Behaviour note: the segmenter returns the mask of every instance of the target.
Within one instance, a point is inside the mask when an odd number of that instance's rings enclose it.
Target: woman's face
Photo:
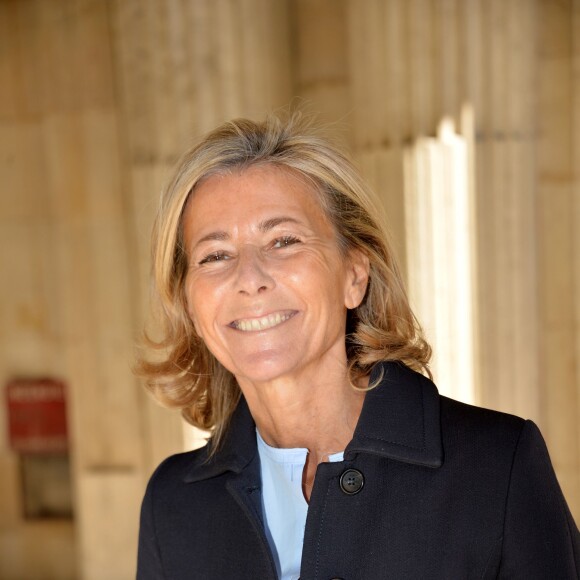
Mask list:
[[[215,357],[241,381],[264,382],[283,377],[297,378],[316,365],[344,364],[346,360],[344,340],[346,309],[358,306],[364,297],[368,276],[368,260],[359,252],[352,252],[347,259],[340,253],[335,232],[321,208],[316,191],[288,171],[271,166],[255,166],[241,172],[212,176],[196,187],[185,209],[183,218],[184,242],[189,261],[186,288],[188,311],[197,331]]]

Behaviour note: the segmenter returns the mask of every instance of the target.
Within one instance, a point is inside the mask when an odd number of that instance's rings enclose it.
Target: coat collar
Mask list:
[[[438,391],[433,383],[422,375],[397,362],[376,364],[370,376],[370,384],[380,382],[375,388],[367,392],[359,420],[352,439],[345,451],[345,459],[350,459],[357,453],[368,453],[382,456],[399,461],[434,468],[440,467],[443,462],[443,453],[440,426],[440,404]]]
[[[368,453],[407,463],[434,468],[440,467],[443,462],[443,453],[440,426],[440,408],[439,395],[435,386],[429,379],[398,362],[384,362],[376,365],[371,372],[370,385],[378,381],[378,385],[367,392],[353,438],[345,450],[345,460],[352,460],[357,453]],[[193,482],[212,478],[229,471],[239,474],[250,463],[257,453],[255,425],[243,396],[234,413],[222,447],[213,458],[208,460],[206,450],[199,454],[185,476],[185,482]]]
[[[212,478],[229,471],[240,474],[246,466],[250,463],[257,453],[257,446],[254,422],[244,397],[242,396],[233,414],[221,447],[214,456],[208,459],[209,444],[204,447],[194,460],[184,479],[187,482],[194,482]]]

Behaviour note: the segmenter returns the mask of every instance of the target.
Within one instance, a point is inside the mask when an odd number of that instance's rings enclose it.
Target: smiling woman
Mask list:
[[[198,277],[200,284],[218,279],[226,262],[235,257],[236,247],[252,226],[262,245],[242,244],[241,255],[233,262],[243,265],[257,248],[261,257],[277,255],[275,246],[265,253],[268,243],[279,247],[282,256],[293,257],[303,245],[313,261],[315,248],[323,270],[333,266],[321,251],[350,260],[357,256],[368,262],[370,282],[362,305],[346,313],[348,380],[354,385],[365,385],[371,369],[376,362],[388,360],[402,361],[415,370],[428,372],[430,349],[410,308],[393,253],[387,241],[388,236],[377,217],[381,214],[374,197],[347,158],[297,113],[285,121],[272,116],[264,124],[241,119],[233,121],[217,129],[182,157],[162,197],[153,237],[153,275],[161,309],[164,340],[157,343],[147,340],[147,346],[168,356],[160,362],[140,361],[136,370],[148,379],[149,387],[163,404],[183,409],[184,418],[196,426],[213,432],[208,451],[212,454],[219,448],[228,423],[241,395],[239,384],[231,370],[202,339],[190,315],[194,297],[200,295],[207,311],[218,297],[199,290],[200,285],[192,282]],[[255,319],[273,312],[259,312],[255,303],[251,315],[239,321],[246,327],[259,323]],[[324,239],[316,240],[312,229],[317,227]],[[237,221],[238,214],[246,221],[246,232]],[[297,273],[289,269],[286,276],[296,277]],[[275,197],[286,204],[279,206],[273,201]],[[282,300],[281,293],[277,289],[275,300]]]
[[[248,403],[264,396],[271,397],[275,388],[280,396],[291,391],[273,386],[275,381],[293,381],[292,397],[296,400],[314,396],[313,390],[326,383],[322,378],[330,376],[341,360],[342,381],[351,392],[346,375],[345,327],[347,310],[356,308],[364,298],[368,277],[368,258],[359,250],[350,250],[345,256],[340,250],[334,229],[322,209],[313,186],[298,179],[289,171],[270,165],[259,165],[210,177],[197,187],[187,204],[183,217],[183,240],[189,262],[185,285],[188,312],[196,332],[210,351],[235,377]],[[300,388],[307,388],[309,393],[297,393]]]
[[[440,396],[428,376],[429,347],[408,304],[402,282],[373,198],[349,160],[295,115],[285,122],[273,116],[263,123],[237,119],[215,130],[183,157],[161,201],[153,243],[153,273],[162,309],[164,340],[147,344],[166,355],[160,362],[141,360],[139,369],[160,401],[181,408],[188,421],[213,433],[205,448],[169,458],[153,474],[143,501],[137,578],[280,579],[358,578],[578,578],[579,535],[557,483],[543,441],[535,425],[519,418],[464,405]]]

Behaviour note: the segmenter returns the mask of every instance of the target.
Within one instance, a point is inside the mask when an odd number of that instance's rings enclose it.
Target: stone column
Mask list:
[[[0,574],[9,577],[37,576],[35,566],[42,566],[42,576],[64,578],[117,579],[134,577],[139,507],[145,484],[154,466],[167,454],[184,449],[184,434],[179,413],[158,409],[131,373],[135,338],[142,326],[147,308],[149,239],[151,222],[162,181],[180,153],[203,132],[234,115],[258,116],[290,102],[289,22],[286,1],[251,0],[178,2],[165,0],[98,2],[87,0],[30,0],[21,2],[0,2],[0,77],[6,90],[1,91],[2,133],[0,172],[10,191],[3,189],[0,235],[14,255],[1,258],[12,283],[2,286],[2,302],[15,314],[1,335],[0,373],[4,380],[15,374],[42,373],[62,377],[70,387],[70,417],[74,462],[75,525],[47,528],[51,540],[23,525],[11,505],[16,505],[16,464],[0,440],[0,463],[10,474],[10,481],[1,485],[8,494],[0,509],[11,525],[0,528]],[[27,544],[38,543],[28,563],[19,554],[30,553]],[[74,539],[79,563],[74,571]],[[64,549],[71,557],[59,556]]]
[[[572,72],[574,81],[573,86],[573,110],[572,114],[573,140],[574,191],[573,196],[573,242],[574,246],[573,253],[574,283],[575,311],[575,351],[576,417],[580,417],[580,262],[578,258],[580,254],[580,210],[580,175],[578,171],[580,167],[580,2],[576,0],[573,3],[573,28],[572,32],[573,46]],[[572,506],[577,522],[580,518],[580,421],[576,419],[576,443],[578,447],[575,461],[572,465],[571,473],[573,478],[567,486],[573,495],[571,499]]]
[[[66,377],[71,387],[71,422],[73,442],[76,501],[76,524],[79,552],[79,575],[85,579],[128,578],[134,573],[135,535],[146,449],[143,439],[142,407],[144,397],[131,371],[134,322],[131,293],[134,285],[131,252],[128,246],[121,160],[121,144],[116,105],[108,4],[70,0],[37,4],[40,26],[39,58],[41,75],[38,86],[44,98],[43,143],[47,172],[46,189],[55,230],[54,269],[60,296],[63,349],[66,356]]]
[[[37,2],[5,2],[0,2],[0,151],[0,267],[2,281],[0,288],[0,389],[4,389],[6,382],[15,377],[52,377],[68,379],[64,344],[63,309],[57,277],[58,261],[57,234],[51,211],[50,195],[47,187],[48,169],[44,140],[43,116],[46,106],[42,80],[40,23]],[[72,579],[77,576],[74,521],[41,522],[24,519],[20,459],[9,447],[5,397],[2,391],[0,410],[0,577],[8,579],[38,577]]]
[[[317,120],[328,124],[328,129],[335,133],[335,137],[350,145],[352,126],[348,58],[346,0],[292,0],[290,4],[290,18],[293,23],[292,50],[292,66],[295,94],[300,96],[299,103],[308,111],[315,112]]]
[[[470,59],[465,69],[466,81],[465,98],[474,104],[476,124],[476,143],[475,147],[478,248],[478,288],[480,331],[481,379],[480,401],[485,405],[535,419],[539,419],[539,391],[537,357],[538,341],[537,319],[535,222],[536,218],[535,189],[535,111],[532,96],[535,91],[535,51],[536,25],[535,2],[526,0],[517,2],[479,2],[476,10],[465,12],[468,23],[466,30],[477,31],[474,39],[466,38],[464,43]]]
[[[2,373],[25,375],[44,373],[63,379],[69,392],[69,427],[72,448],[75,515],[74,524],[47,523],[44,537],[40,527],[25,521],[11,531],[11,544],[2,542],[0,560],[11,566],[2,577],[129,578],[134,574],[134,559],[144,458],[141,413],[143,394],[131,372],[134,321],[131,305],[132,271],[130,250],[127,245],[119,128],[117,117],[109,22],[109,4],[84,0],[58,0],[53,1],[1,2],[6,52],[2,51],[3,117],[11,120],[2,126],[2,144],[13,164],[2,167],[2,173],[17,179],[15,191],[2,193],[8,212],[22,227],[14,229],[15,222],[2,223],[2,234],[9,237],[19,267],[8,266],[10,284],[4,284],[2,301],[23,312],[23,318],[10,324],[10,335],[2,339],[15,347],[4,351]],[[19,504],[13,489],[10,501]],[[34,548],[25,545],[36,537]],[[13,339],[22,336],[29,344]]]
[[[355,148],[361,162],[382,197],[403,254],[410,257],[416,244],[424,243],[425,252],[442,241],[435,231],[428,241],[410,216],[408,179],[401,174],[404,146],[435,135],[438,123],[445,118],[456,119],[465,105],[474,111],[473,172],[474,197],[473,230],[475,325],[475,400],[481,404],[535,419],[543,429],[562,484],[575,513],[580,513],[578,495],[580,487],[578,361],[578,235],[574,226],[578,208],[578,180],[574,170],[578,163],[577,83],[573,72],[577,67],[578,1],[555,3],[545,0],[443,0],[433,3],[396,0],[376,0],[363,3],[351,1],[348,5]],[[419,268],[407,261],[408,279],[427,283],[430,268]],[[442,344],[435,338],[435,351],[454,351],[454,345]],[[444,392],[454,393],[454,386],[439,384]]]
[[[455,398],[470,403],[475,401],[477,371],[476,356],[476,303],[473,283],[476,272],[475,239],[473,224],[474,218],[474,193],[470,176],[472,164],[472,132],[467,130],[467,137],[456,133],[451,119],[441,122],[437,137],[420,137],[411,145],[405,147],[405,175],[404,184],[405,206],[405,229],[414,233],[407,238],[407,268],[410,300],[430,342],[435,345],[431,369],[439,384],[445,385],[446,393]],[[466,121],[471,120],[466,114]]]
[[[249,0],[197,0],[193,2],[180,2],[176,0],[115,0],[112,20],[123,133],[122,149],[126,172],[127,206],[131,233],[129,241],[137,258],[135,266],[138,283],[135,290],[138,300],[137,319],[142,323],[149,306],[149,236],[160,190],[172,166],[184,150],[203,134],[227,119],[241,116],[261,118],[268,112],[288,105],[291,99],[290,21],[287,1]],[[147,403],[144,435],[150,443],[147,464],[151,470],[170,450],[166,442],[175,440],[175,422],[168,424],[169,411]],[[203,434],[184,425],[186,447],[204,444]],[[159,432],[167,432],[169,437],[159,437]]]
[[[476,256],[477,284],[473,298],[479,305],[476,338],[481,366],[477,372],[482,391],[472,393],[479,402],[529,415],[537,412],[536,346],[534,294],[529,292],[535,281],[534,251],[530,252],[534,234],[533,176],[534,172],[532,111],[533,73],[534,4],[533,0],[516,2],[443,0],[435,3],[394,0],[377,0],[363,4],[349,2],[352,92],[355,123],[354,146],[365,168],[371,168],[371,179],[377,186],[392,220],[401,251],[408,256],[407,246],[422,234],[399,224],[415,223],[405,218],[405,189],[400,170],[403,146],[422,136],[433,136],[443,118],[458,122],[464,105],[474,111],[475,217],[471,254]],[[453,350],[453,346],[435,344],[435,349]],[[527,344],[513,339],[525,335]],[[436,238],[424,243],[437,245]],[[443,384],[442,390],[454,388]],[[423,275],[414,271],[413,278]]]
[[[541,424],[550,443],[551,456],[558,473],[561,484],[576,514],[580,513],[580,374],[578,308],[580,293],[579,278],[578,227],[579,188],[578,165],[580,147],[579,104],[580,84],[577,79],[578,51],[579,11],[578,2],[568,1],[556,5],[546,0],[539,2],[538,18],[543,23],[539,31],[538,94],[538,214],[537,231],[539,252],[538,269],[538,282],[540,325],[540,341],[538,355],[541,390]]]

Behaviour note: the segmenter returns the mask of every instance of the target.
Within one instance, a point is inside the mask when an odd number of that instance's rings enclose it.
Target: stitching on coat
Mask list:
[[[318,578],[319,567],[320,561],[320,548],[322,536],[323,527],[324,523],[328,498],[330,491],[330,482],[336,480],[337,478],[333,476],[328,482],[326,493],[324,501],[322,514],[320,524],[318,536],[316,552],[315,579]]]
[[[516,441],[514,447],[511,462],[508,481],[504,503],[503,513],[502,536],[502,542],[500,554],[500,563],[498,571],[498,578],[502,572],[503,560],[503,550],[506,531],[507,513],[510,496],[514,466],[518,449],[526,423],[525,420],[522,425]]]
[[[166,578],[165,569],[162,556],[157,532],[156,515],[154,508],[154,503],[155,495],[158,495],[158,481],[161,468],[168,464],[171,458],[172,457],[167,458],[159,465],[151,479],[151,492],[150,509],[151,523],[153,530],[155,547],[161,570],[164,579]]]
[[[480,580],[484,580],[488,574],[488,569],[489,567],[498,545],[499,543],[500,549],[500,557],[503,544],[503,535],[498,539],[496,539],[494,545],[493,545],[485,564]]]

